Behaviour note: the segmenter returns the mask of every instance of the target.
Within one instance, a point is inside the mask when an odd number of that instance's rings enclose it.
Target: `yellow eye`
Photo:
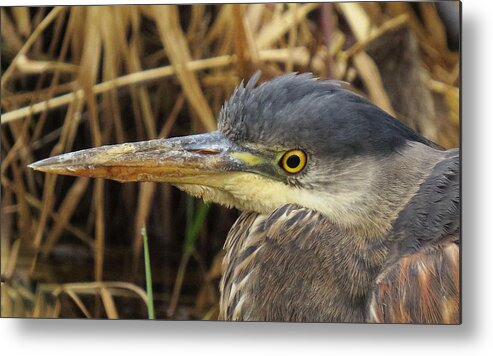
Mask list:
[[[307,157],[303,151],[299,150],[292,150],[285,153],[282,157],[280,161],[281,166],[287,173],[294,174],[298,173],[303,170],[306,165]]]

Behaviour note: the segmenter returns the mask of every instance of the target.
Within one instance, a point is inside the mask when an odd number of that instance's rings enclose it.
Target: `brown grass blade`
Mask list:
[[[391,115],[395,115],[389,98],[383,86],[383,83],[378,68],[370,56],[364,52],[360,51],[353,56],[353,62],[367,89],[370,99],[377,105]],[[338,6],[349,24],[353,33],[359,42],[363,42],[368,38],[373,27],[367,14],[359,3],[340,3]]]
[[[266,7],[265,4],[250,4],[247,6],[246,13],[246,20],[252,32],[252,33],[256,35],[261,25]],[[255,35],[254,38],[256,37]]]
[[[136,73],[129,74],[112,80],[94,85],[92,91],[95,95],[103,93],[116,87],[119,88],[135,84],[141,84],[172,76],[175,72],[173,66],[166,66],[158,68],[151,69]],[[38,103],[6,113],[1,116],[1,121],[2,125],[25,117],[30,115],[57,108],[68,104],[77,99],[78,100],[84,99],[85,95],[83,90],[77,90],[75,92],[60,96]],[[187,66],[190,71],[197,71],[225,67],[235,63],[237,58],[233,55],[225,55],[216,57],[189,62]],[[288,60],[289,52],[284,48],[279,49],[259,50],[259,58],[261,62],[274,62],[278,61],[283,62]],[[304,47],[298,47],[293,50],[301,56],[296,60],[297,55],[294,53],[295,63],[301,65],[306,65],[309,61],[306,56],[308,52]]]
[[[175,68],[172,66],[165,66],[163,67],[151,69],[136,73],[129,74],[112,80],[94,85],[92,91],[95,95],[100,94],[115,88],[119,88],[135,84],[140,84],[157,80],[175,75]],[[15,110],[1,115],[1,125],[17,120],[33,114],[36,114],[66,105],[76,99],[84,99],[85,95],[83,90],[78,90],[74,92],[37,103],[30,106]],[[197,71],[227,66],[235,62],[234,56],[228,55],[189,62],[187,66],[190,71]]]
[[[47,72],[51,72],[56,71],[68,73],[72,74],[78,72],[78,67],[73,64],[53,61],[42,61],[32,60],[28,59],[25,55],[20,55],[17,62],[17,69],[20,73],[25,74],[41,74]]]
[[[98,178],[95,183],[94,194],[93,203],[94,201],[94,209],[96,214],[95,235],[95,247],[94,251],[95,257],[95,281],[102,281],[103,279],[104,254],[105,248],[105,237],[104,233],[105,229],[104,212],[104,180]]]
[[[22,47],[23,43],[21,37],[17,31],[14,25],[5,11],[5,8],[1,8],[0,13],[1,27],[0,25],[2,39],[3,43],[2,54],[4,56],[9,56],[13,53],[19,52]]]
[[[29,12],[29,7],[26,7],[21,6],[17,7],[12,7],[11,9],[13,16],[14,19],[16,23],[16,27],[18,31],[22,36],[26,37],[30,34],[31,30],[31,24]]]
[[[238,42],[242,43],[239,53],[243,51],[245,56],[245,60],[249,62],[245,69],[246,71],[242,76],[239,70],[240,77],[246,78],[253,74],[254,70],[259,67],[259,55],[257,45],[255,41],[255,36],[245,13],[245,7],[237,4],[238,8],[233,8],[235,23],[237,30],[235,33]],[[237,62],[239,65],[239,56],[237,53]]]
[[[101,298],[106,312],[107,317],[110,319],[118,319],[118,312],[115,305],[113,298],[110,292],[105,288],[101,288],[100,291]]]
[[[188,27],[186,36],[188,43],[192,43],[197,42],[198,38],[203,38],[204,32],[204,28],[205,6],[202,4],[197,4],[191,7],[191,16]],[[192,48],[192,52],[196,49]]]
[[[96,97],[92,89],[96,82],[101,55],[102,45],[102,34],[99,27],[102,23],[103,15],[100,8],[95,6],[91,6],[87,8],[87,21],[91,24],[88,28],[84,38],[84,42],[79,80],[84,92],[89,113],[91,136],[94,146],[101,146],[103,141],[98,113]],[[93,201],[93,207],[95,214],[95,232],[94,267],[94,275],[96,281],[102,281],[103,277],[104,253],[105,247],[104,232],[105,228],[104,217],[104,181],[99,179],[94,183]]]
[[[50,316],[48,317],[51,318],[56,319],[60,317],[61,309],[61,304],[60,300],[56,300],[55,305],[52,311]]]
[[[447,38],[446,31],[445,27],[440,18],[437,11],[435,4],[430,2],[431,3],[419,3],[420,10],[427,30],[431,37],[431,41],[437,46],[440,51],[448,52],[447,45]]]
[[[7,214],[6,207],[13,205],[13,192],[11,188],[4,185],[2,180],[3,189],[2,190],[0,217],[1,215],[0,234],[0,274],[4,275],[4,270],[5,270],[10,253],[12,237],[14,229],[13,228],[13,224],[14,218],[12,214]]]
[[[6,283],[2,283],[2,287],[0,289],[0,297],[2,302],[0,306],[0,317],[5,318],[17,316],[14,313],[14,302],[12,297],[9,292],[10,292],[10,288],[8,284]]]
[[[39,318],[43,316],[45,312],[45,301],[44,294],[42,290],[42,286],[38,285],[35,295],[33,311],[32,312],[32,317],[35,318]]]
[[[232,21],[232,10],[233,4],[226,4],[221,7],[218,14],[215,18],[214,22],[209,29],[203,42],[203,47],[209,47],[213,41],[217,40],[224,39],[223,36],[229,37],[232,33],[225,32],[225,28],[231,25]],[[218,55],[226,53],[220,49],[217,52]]]
[[[75,292],[71,289],[68,289],[62,288],[62,291],[66,293],[74,302],[77,306],[88,319],[92,319],[92,316],[89,311],[85,305]]]
[[[74,226],[68,222],[62,224],[67,231],[71,233],[80,240],[87,245],[92,249],[94,249],[94,241],[90,236],[80,229]],[[26,193],[25,198],[26,202],[31,206],[41,211],[42,206],[42,202],[37,199],[30,194]],[[56,212],[52,211],[50,216],[56,224],[62,219],[60,215]]]
[[[149,138],[155,138],[157,133],[156,132],[155,118],[152,109],[152,107],[148,89],[142,86],[138,86],[136,89],[144,124],[146,131],[146,136]],[[137,52],[137,46],[133,46],[130,50],[128,55],[131,71],[136,72],[142,72],[142,66],[139,59],[139,55]]]
[[[298,27],[296,23],[295,25],[291,26],[289,30],[288,45],[290,55],[289,58],[288,62],[286,64],[286,71],[288,72],[292,72],[294,67],[294,59],[292,53],[296,43],[298,35]],[[294,3],[290,3],[289,2],[288,7],[293,14],[294,18],[296,19],[298,7],[300,7],[296,4]]]
[[[369,17],[360,3],[346,2],[342,3],[338,3],[337,5],[340,10],[349,24],[353,33],[358,40],[362,40],[367,37],[370,33],[372,29],[372,25]]]
[[[168,6],[153,6],[152,9],[154,13],[157,26],[167,54],[176,71],[176,74],[179,79],[185,95],[206,129],[210,131],[214,130],[216,126],[213,114],[201,89],[197,78],[194,73],[187,68],[187,63],[191,61],[190,53],[185,36],[180,26],[179,19],[178,8],[173,5]]]
[[[58,218],[55,224],[42,247],[42,252],[46,257],[51,251],[65,229],[72,215],[75,211],[88,186],[89,182],[89,178],[77,178],[76,180],[66,195],[59,208],[56,214]]]
[[[57,85],[52,88],[42,89],[35,91],[30,91],[6,96],[2,98],[2,107],[6,109],[7,112],[12,110],[12,108],[17,107],[23,106],[30,102],[34,101],[35,102],[40,101],[47,100],[56,95],[62,95],[72,91],[76,89],[74,81],[66,83]]]
[[[97,103],[92,89],[95,83],[98,72],[99,61],[101,56],[101,47],[102,43],[101,34],[99,27],[101,16],[98,7],[91,6],[87,8],[87,21],[93,25],[88,27],[87,33],[85,34],[80,73],[78,80],[85,93],[85,97],[88,108],[91,125],[91,134],[94,145],[99,146],[102,144],[101,132],[97,112]]]
[[[249,57],[246,40],[245,30],[243,24],[243,9],[241,4],[233,4],[232,12],[234,20],[234,44],[235,52],[237,60],[237,72],[240,77],[247,77],[250,70],[247,66],[248,65]]]
[[[300,5],[296,10],[292,9],[289,9],[276,19],[262,27],[256,39],[256,44],[259,49],[264,49],[269,47],[281,38],[284,34],[288,32],[290,28],[305,19],[308,14],[320,6],[320,4],[314,3]]]
[[[9,280],[12,276],[18,260],[21,243],[21,239],[19,238],[13,242],[6,260],[5,259],[5,263],[2,263],[1,273],[4,280]],[[4,247],[2,242],[2,248]]]
[[[178,116],[183,107],[185,102],[185,98],[183,94],[182,94],[178,96],[178,97],[173,108],[167,118],[159,134],[158,133],[158,138],[164,138],[168,137],[170,132],[172,128],[175,123]]]
[[[104,58],[102,76],[103,81],[113,80],[119,76],[121,64],[129,62],[129,51],[125,35],[127,32],[127,23],[128,19],[126,7],[121,7],[105,6],[101,8],[100,16],[106,25],[101,27],[102,35],[103,57]],[[122,117],[118,100],[118,94],[116,88],[114,88],[103,94],[103,98],[102,109],[105,120],[112,121],[113,125],[103,125],[107,128],[103,133],[104,141],[109,141],[111,132],[110,127],[114,126],[117,137],[117,142],[123,142],[125,138],[122,122]]]
[[[24,199],[27,189],[23,174],[25,170],[23,163],[27,158],[27,154],[28,150],[26,146],[29,140],[28,130],[29,126],[29,122],[27,121],[22,124],[19,123],[11,125],[10,130],[14,140],[13,146],[8,151],[8,138],[2,133],[2,147],[6,149],[6,154],[1,163],[1,174],[2,184],[13,192],[15,196],[15,200],[18,204],[17,225],[19,236],[23,238],[27,245],[31,246],[32,230],[32,218],[31,213]],[[13,176],[12,183],[7,177],[9,167]]]
[[[128,291],[129,293],[138,297],[147,305],[147,299],[146,292],[140,287],[128,282],[109,281],[101,282],[96,281],[94,282],[85,282],[73,283],[55,284],[51,285],[47,284],[42,285],[43,291],[52,293],[57,296],[62,291],[66,292],[70,290],[77,294],[86,295],[94,295],[98,294],[100,289],[106,289],[111,291],[112,295],[123,296],[128,296]],[[127,293],[118,293],[118,290],[120,290]]]
[[[439,50],[436,49],[434,45],[430,40],[430,36],[427,32],[425,27],[422,26],[419,19],[413,10],[410,3],[402,2],[389,2],[388,7],[389,11],[392,15],[405,14],[409,16],[408,24],[413,32],[417,37],[419,41],[420,47],[426,54],[432,58],[437,61],[441,61],[442,57]]]
[[[378,68],[370,56],[369,56],[364,52],[360,52],[353,57],[353,62],[367,89],[371,100],[378,106],[390,114],[395,116],[395,113],[390,102],[390,100],[384,88],[382,80]]]
[[[25,55],[41,34],[54,20],[61,12],[65,10],[65,7],[59,6],[53,9],[43,20],[36,28],[17,54],[3,74],[1,78],[1,88],[4,89],[6,84],[12,75],[20,56]]]
[[[407,24],[409,17],[407,14],[402,14],[385,22],[379,27],[371,31],[370,33],[360,40],[357,41],[354,45],[344,52],[340,54],[346,58],[350,58],[355,54],[365,49],[368,44],[373,41],[380,37],[386,33],[399,28]]]
[[[33,246],[37,249],[39,249],[48,219],[48,218],[52,211],[54,204],[54,193],[57,176],[55,175],[50,175],[46,177],[44,186],[43,191],[43,196],[42,200],[43,204],[40,219],[37,226],[36,233],[33,240]],[[58,153],[62,153],[58,150],[54,150]]]

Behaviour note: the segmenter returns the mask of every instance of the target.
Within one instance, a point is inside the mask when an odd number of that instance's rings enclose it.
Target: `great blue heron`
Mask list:
[[[228,320],[252,320],[325,322],[460,323],[459,252],[459,149],[443,150],[405,126],[374,105],[335,81],[317,80],[309,74],[288,74],[257,86],[258,75],[236,89],[220,112],[217,131],[205,134],[99,147],[62,155],[33,163],[31,167],[48,173],[107,178],[123,182],[132,181],[168,182],[197,197],[240,209],[243,213],[231,229],[225,244],[224,271],[221,283],[220,318]]]

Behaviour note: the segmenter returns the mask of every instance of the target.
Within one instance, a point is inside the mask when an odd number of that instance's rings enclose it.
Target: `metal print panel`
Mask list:
[[[1,150],[2,194],[1,317],[147,319],[304,322],[460,324],[460,105],[460,3],[344,2],[196,5],[33,7],[2,8]]]

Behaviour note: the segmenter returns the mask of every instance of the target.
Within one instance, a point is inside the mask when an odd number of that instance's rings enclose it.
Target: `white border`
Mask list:
[[[468,355],[480,355],[491,354],[493,347],[493,275],[493,236],[492,229],[493,173],[490,169],[493,164],[491,148],[493,144],[493,110],[492,89],[493,85],[492,24],[490,1],[465,0],[463,4],[463,179],[463,287],[464,294],[463,325],[448,327],[418,326],[389,326],[318,324],[262,324],[254,323],[230,324],[215,322],[167,322],[56,320],[0,320],[0,348],[2,354],[35,355],[156,355],[244,355],[255,356],[259,354],[308,355],[313,352],[325,355]],[[40,5],[41,1],[16,1],[2,0],[1,5]],[[91,4],[136,3],[129,1],[90,1]],[[88,4],[74,1],[70,4]]]

